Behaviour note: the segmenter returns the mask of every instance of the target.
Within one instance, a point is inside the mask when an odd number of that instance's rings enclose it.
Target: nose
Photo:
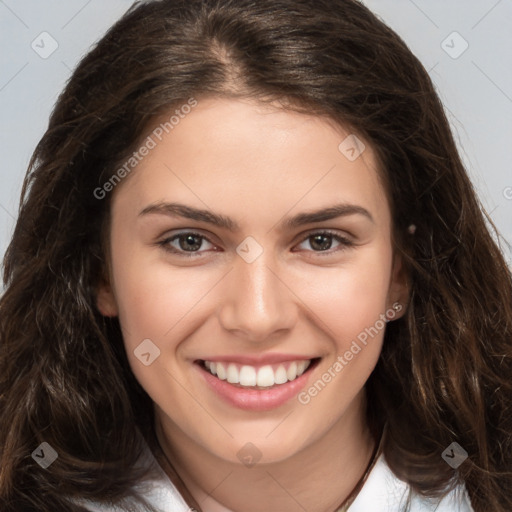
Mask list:
[[[254,262],[248,263],[241,258],[237,257],[233,269],[228,275],[222,291],[222,300],[219,310],[219,320],[223,328],[240,337],[252,342],[261,342],[290,331],[295,324],[298,316],[298,307],[296,298],[278,267],[265,250]]]

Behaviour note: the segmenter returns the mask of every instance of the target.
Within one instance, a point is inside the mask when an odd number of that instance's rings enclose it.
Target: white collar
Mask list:
[[[363,487],[352,504],[348,509],[348,512],[401,512],[404,508],[410,489],[409,485],[396,477],[389,467],[382,453],[375,463]],[[468,496],[464,487],[459,487],[440,500],[429,499],[412,492],[409,512],[473,512]]]

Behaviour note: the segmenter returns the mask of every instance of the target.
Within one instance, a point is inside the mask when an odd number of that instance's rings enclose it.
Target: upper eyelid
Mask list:
[[[176,233],[162,235],[161,239],[162,242],[169,241],[176,238],[180,236],[189,235],[194,235],[203,238],[213,245],[219,245],[212,240],[211,240],[209,236],[202,233],[201,230],[190,229],[188,230],[183,230]]]
[[[305,231],[305,235],[304,233],[301,237],[302,241],[303,240],[315,234],[327,234],[338,237],[344,239],[353,238],[355,236],[345,230],[341,230],[332,228],[316,228],[318,229],[313,229]]]

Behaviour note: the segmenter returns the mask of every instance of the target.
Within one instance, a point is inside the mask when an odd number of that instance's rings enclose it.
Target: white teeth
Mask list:
[[[292,381],[303,374],[310,365],[311,360],[292,361],[289,365],[287,370],[284,364],[277,366],[266,365],[257,369],[249,365],[240,366],[234,363],[227,363],[204,361],[204,365],[212,374],[217,376],[220,380],[225,380],[232,384],[240,384],[240,386],[251,387],[257,386],[262,387],[270,387]]]
[[[297,363],[293,362],[292,362],[289,367],[287,371],[287,377],[289,381],[290,381],[294,380],[297,376]]]
[[[282,384],[288,381],[287,374],[287,373],[283,365],[280,365],[276,371],[274,376],[275,384]]]
[[[256,371],[254,367],[245,365],[240,369],[240,385],[245,386],[256,386]]]
[[[309,366],[311,362],[311,360],[308,360],[304,361],[304,360],[297,363],[297,377],[302,375],[306,370]]]
[[[270,365],[261,367],[258,371],[257,376],[257,385],[263,387],[269,387],[274,385],[275,381],[274,371]]]
[[[221,363],[217,363],[216,367],[217,375],[220,380],[226,380],[227,375],[223,364]]]
[[[230,383],[239,383],[239,378],[238,371],[237,367],[233,364],[229,364],[226,375],[227,375],[227,381]]]

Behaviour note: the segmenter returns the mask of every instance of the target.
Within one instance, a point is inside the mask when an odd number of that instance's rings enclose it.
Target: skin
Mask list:
[[[109,277],[98,289],[98,309],[106,316],[119,316],[127,353],[133,373],[154,402],[158,438],[162,447],[204,511],[331,511],[343,501],[365,471],[375,444],[366,427],[364,385],[380,356],[383,329],[305,406],[294,398],[276,409],[260,412],[241,410],[223,401],[205,383],[193,361],[218,355],[301,354],[322,359],[310,373],[306,388],[319,379],[350,346],[353,341],[395,303],[407,301],[406,281],[400,260],[392,253],[390,209],[369,142],[361,156],[351,163],[337,147],[349,133],[328,120],[245,100],[205,98],[147,155],[113,192],[111,211]],[[177,202],[232,218],[241,228],[234,232],[208,223],[156,213],[139,215],[146,207],[162,202]],[[358,213],[290,228],[281,223],[289,217],[341,203],[356,205],[367,210],[373,220]],[[191,230],[204,236],[197,256],[187,257],[187,242],[167,242],[182,254],[168,253],[158,242]],[[142,340],[149,338],[162,351],[150,366],[143,365],[133,353]],[[254,262],[248,263],[235,252],[238,245],[250,235],[264,250]],[[251,468],[242,465],[236,454],[249,441],[261,452],[261,460]],[[327,250],[321,252],[310,235],[328,229],[351,242],[351,246],[327,236]]]

